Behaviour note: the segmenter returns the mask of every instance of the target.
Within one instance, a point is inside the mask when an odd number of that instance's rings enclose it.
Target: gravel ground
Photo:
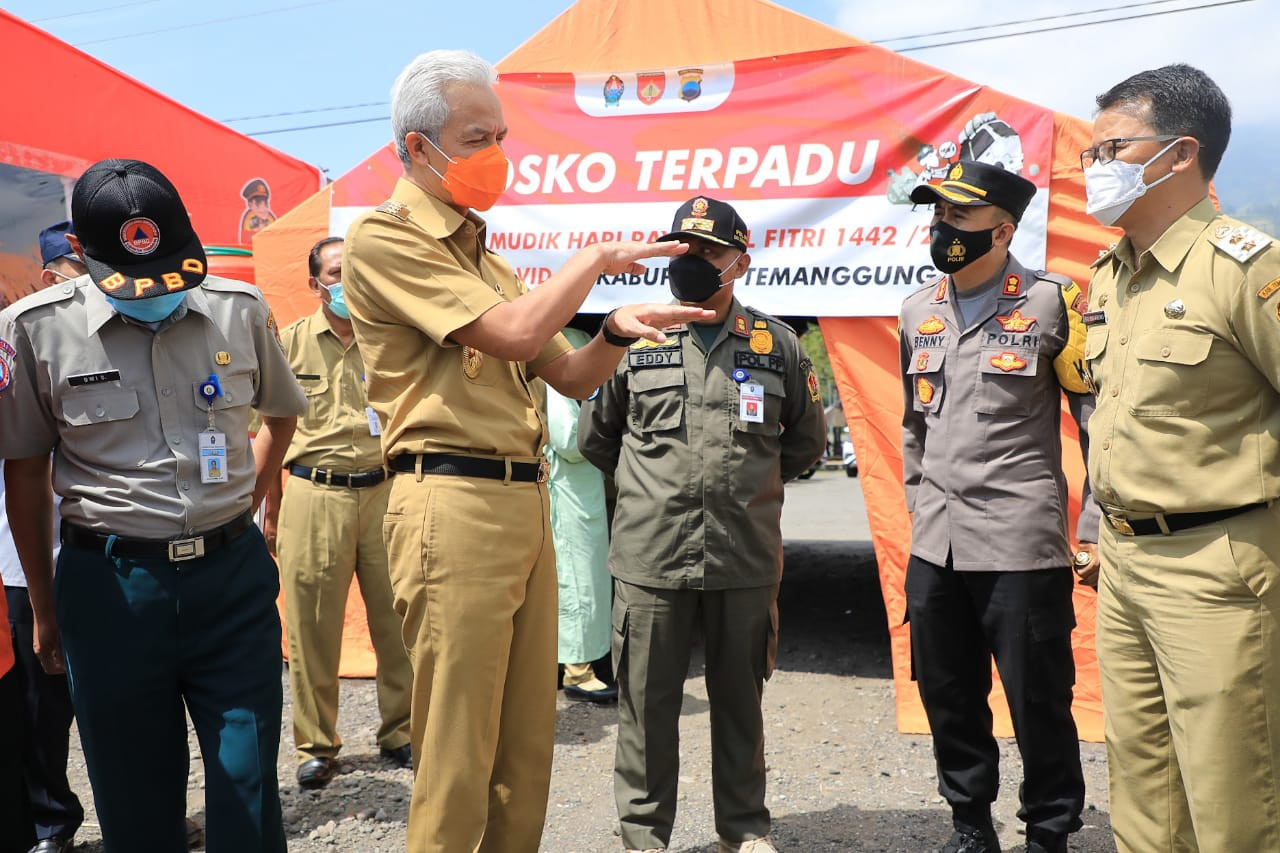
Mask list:
[[[896,732],[886,620],[856,483],[839,472],[821,471],[814,479],[789,486],[785,579],[780,598],[781,623],[778,668],[765,690],[766,754],[769,767],[768,803],[774,817],[774,840],[782,851],[920,851],[936,849],[950,833],[949,811],[939,796],[929,738]],[[341,773],[324,791],[306,792],[296,789],[287,681],[283,674],[286,702],[279,769],[289,851],[403,851],[412,775],[379,758],[374,736],[378,720],[372,680],[344,680],[339,726],[346,740]],[[550,853],[597,853],[621,850],[610,783],[617,709],[569,702],[560,696],[551,794],[541,850]],[[709,715],[700,654],[696,652],[686,686],[682,722],[680,801],[671,851],[715,853],[710,778]],[[1072,837],[1071,849],[1080,853],[1114,852],[1108,815],[1105,754],[1101,744],[1082,744],[1087,796],[1084,829]],[[994,813],[1005,850],[1023,850],[1022,825],[1015,816],[1021,769],[1014,742],[1000,741],[1004,784]],[[77,736],[73,734],[72,781],[91,811],[78,837],[80,850],[97,853],[101,847]],[[203,777],[197,742],[191,736],[192,768],[189,790],[190,814],[203,821]]]

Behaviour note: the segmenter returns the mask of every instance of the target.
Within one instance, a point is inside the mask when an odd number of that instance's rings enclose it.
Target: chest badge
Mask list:
[[[935,315],[931,315],[924,321],[917,326],[917,333],[924,335],[931,335],[939,333],[946,329],[946,325],[944,321]]]
[[[755,329],[750,333],[749,346],[752,351],[758,354],[768,354],[772,352],[773,348],[773,338],[771,333],[766,329]]]
[[[1008,316],[997,316],[997,320],[1004,331],[1009,332],[1026,332],[1037,323],[1037,318],[1025,316],[1021,314],[1020,310],[1014,309]]]
[[[916,363],[916,370],[919,372],[923,372],[927,370],[929,359],[929,355],[928,351],[924,351],[919,354]]]
[[[931,404],[934,398],[935,392],[935,386],[927,379],[922,377],[917,379],[916,388],[921,404],[927,406]]]
[[[1019,356],[1013,352],[1006,351],[990,358],[990,364],[1004,372],[1010,372],[1023,369],[1028,365],[1027,360]]]
[[[480,372],[484,355],[478,350],[469,346],[463,345],[461,352],[462,371],[470,379],[476,379]]]
[[[1164,306],[1163,310],[1166,317],[1170,319],[1182,319],[1186,314],[1186,307],[1184,302],[1180,299],[1175,299]]]
[[[219,351],[215,353],[214,358],[215,364],[219,366],[226,366],[230,364],[232,359],[230,353],[223,351]]]

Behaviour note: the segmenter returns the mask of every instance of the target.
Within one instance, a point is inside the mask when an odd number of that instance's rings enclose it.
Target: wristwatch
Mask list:
[[[627,337],[621,336],[611,331],[608,325],[609,319],[615,314],[618,309],[615,309],[607,314],[600,328],[600,333],[608,344],[619,347],[628,347],[641,339],[638,337]]]

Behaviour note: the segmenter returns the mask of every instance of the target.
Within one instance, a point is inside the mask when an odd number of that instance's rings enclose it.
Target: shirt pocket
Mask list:
[[[974,411],[979,413],[1000,416],[1024,416],[1030,413],[1030,402],[1034,385],[1034,380],[1039,368],[1039,349],[1015,347],[1011,348],[980,348],[978,370],[979,378]]]
[[[1207,360],[1213,343],[1213,335],[1207,332],[1167,329],[1153,329],[1141,332],[1134,342],[1134,355],[1138,362],[1139,369],[1128,400],[1130,412],[1136,417],[1182,417],[1195,415],[1205,407],[1204,379],[1199,378],[1199,366]]]
[[[753,373],[748,381],[756,382],[763,386],[764,396],[764,410],[762,422],[744,421],[741,417],[740,395],[741,383],[730,381],[734,387],[730,396],[734,408],[733,423],[736,430],[758,435],[777,436],[781,434],[780,421],[785,395],[785,382],[780,375],[762,371]]]
[[[300,419],[314,423],[326,422],[329,414],[329,380],[324,374],[314,373],[295,373],[295,378],[302,389],[307,401],[307,409]]]
[[[629,416],[632,429],[641,433],[669,431],[679,429],[684,423],[684,413],[686,392],[683,368],[650,368],[632,371],[629,379],[630,399],[630,409]]]
[[[921,349],[912,352],[912,362],[908,365],[907,372],[912,381],[913,393],[913,410],[917,412],[935,412],[939,410],[945,388],[944,374],[942,369],[947,353],[946,349]]]
[[[222,393],[209,404],[200,392],[205,380],[192,383],[196,416],[197,432],[208,428],[208,409],[212,409],[215,419],[215,428],[227,435],[243,435],[248,433],[250,410],[254,397],[253,379],[249,372],[218,377]]]
[[[107,470],[133,469],[150,453],[149,436],[137,418],[140,408],[137,392],[127,388],[114,388],[64,395],[60,401],[63,420],[72,428],[79,447],[93,447],[93,454],[87,461],[94,466]]]

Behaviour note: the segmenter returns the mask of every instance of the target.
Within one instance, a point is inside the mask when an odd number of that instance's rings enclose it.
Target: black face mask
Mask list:
[[[931,239],[930,252],[934,266],[943,273],[953,273],[960,270],[984,256],[993,248],[993,232],[998,225],[989,229],[974,231],[965,231],[941,221],[931,227],[930,232]]]
[[[670,289],[674,297],[682,302],[700,303],[712,298],[724,283],[721,278],[723,272],[703,257],[686,254],[673,258],[668,265]]]

